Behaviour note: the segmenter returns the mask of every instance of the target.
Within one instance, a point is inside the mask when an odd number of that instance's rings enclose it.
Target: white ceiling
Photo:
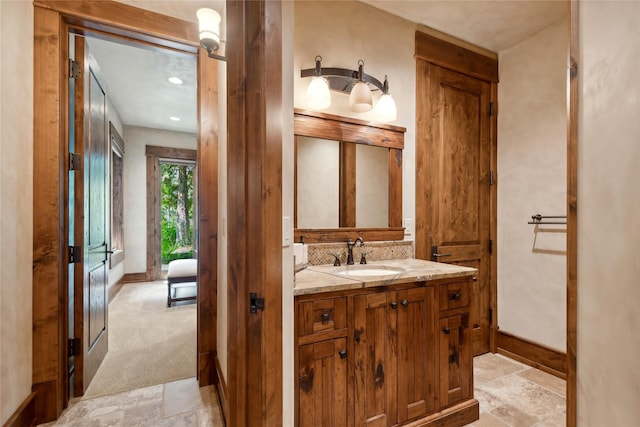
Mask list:
[[[182,132],[196,133],[197,112],[196,79],[196,56],[186,55],[131,46],[89,37],[87,43],[99,66],[106,92],[124,124]],[[177,76],[183,81],[183,85],[175,85],[169,82],[168,77]],[[179,117],[180,121],[171,121],[170,116]]]
[[[427,26],[497,53],[516,44],[559,20],[568,13],[567,0],[410,0],[360,0],[360,1],[413,22]]]
[[[91,51],[100,66],[110,99],[119,113],[124,124],[191,133],[196,133],[196,62],[195,57],[131,46],[90,38],[89,43]],[[567,14],[567,4],[565,0],[383,0],[359,0],[364,3],[419,24],[427,26],[495,52],[499,52],[514,45],[546,27],[556,22]],[[204,2],[194,2],[189,9],[179,8],[175,13],[183,13],[182,19],[195,20],[194,5],[202,6]],[[176,86],[167,81],[169,76],[179,76],[185,84]],[[126,2],[139,7],[147,6],[145,1],[125,0]],[[180,117],[179,123],[169,120],[170,115]],[[221,8],[218,0],[215,5]]]

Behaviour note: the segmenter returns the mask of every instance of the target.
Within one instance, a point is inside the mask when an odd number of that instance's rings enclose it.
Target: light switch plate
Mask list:
[[[283,247],[287,247],[291,245],[292,239],[291,233],[292,235],[291,218],[286,216],[282,218],[282,230],[283,240],[282,245]]]
[[[412,218],[404,218],[403,221],[403,227],[405,228],[404,233],[405,236],[409,236],[412,235],[413,222]]]

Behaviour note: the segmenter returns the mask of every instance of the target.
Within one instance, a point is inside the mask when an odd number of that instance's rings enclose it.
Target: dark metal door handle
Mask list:
[[[342,359],[346,358],[347,354],[347,351],[346,350],[342,350],[338,353],[341,359]]]
[[[446,334],[450,334],[451,330],[447,327],[443,328],[442,331]]]
[[[444,254],[438,253],[438,247],[436,246],[432,246],[431,249],[432,260],[436,261],[440,258],[443,257],[447,257],[452,255],[450,254]]]
[[[409,304],[408,300],[406,299],[405,299],[400,303],[405,307],[407,307]]]
[[[398,303],[394,301],[395,302],[392,302],[388,305],[390,305],[392,309],[397,309]]]

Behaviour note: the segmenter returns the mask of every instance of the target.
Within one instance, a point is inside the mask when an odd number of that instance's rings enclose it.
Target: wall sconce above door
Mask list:
[[[315,56],[315,68],[301,70],[301,78],[309,77],[313,78],[307,90],[307,106],[312,109],[317,110],[328,108],[331,103],[329,89],[351,95],[349,102],[351,111],[359,113],[370,111],[374,104],[371,90],[380,90],[383,94],[377,101],[374,112],[378,120],[383,122],[394,121],[397,115],[396,105],[389,91],[389,83],[386,75],[383,83],[374,77],[364,73],[364,60],[358,60],[358,70],[329,67],[325,68],[321,67],[322,56]]]
[[[212,58],[226,61],[225,57],[216,53],[219,49],[222,41],[220,37],[220,31],[221,15],[216,11],[209,8],[199,8],[196,13],[199,25],[199,32],[200,44],[207,52],[209,57]]]

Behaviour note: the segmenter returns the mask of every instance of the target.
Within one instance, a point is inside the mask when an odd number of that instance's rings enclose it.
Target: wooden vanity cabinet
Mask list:
[[[469,323],[470,282],[467,280],[439,285],[440,314],[439,325],[439,362],[440,406],[447,407],[472,397],[473,383],[472,358],[473,359],[471,331]]]
[[[296,297],[296,320],[298,380],[296,386],[296,417],[299,427],[324,426],[351,426],[382,427],[408,425],[415,426],[454,426],[467,424],[477,419],[478,405],[472,398],[472,365],[468,308],[469,280],[462,278],[455,281],[420,282],[380,288]],[[331,308],[341,317],[343,300],[345,304],[346,329],[319,325],[313,330],[314,319],[322,319],[323,310]]]

